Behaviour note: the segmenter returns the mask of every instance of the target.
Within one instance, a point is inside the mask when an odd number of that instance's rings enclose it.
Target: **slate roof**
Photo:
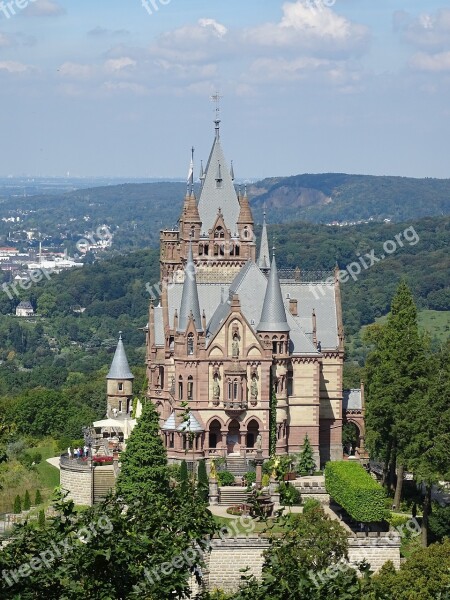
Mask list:
[[[108,374],[106,379],[134,379],[134,375],[131,373],[123,343],[121,333],[119,339],[113,360]]]
[[[193,259],[192,242],[190,242],[187,263],[185,269],[185,276],[179,312],[178,332],[185,332],[189,322],[190,314],[192,316],[195,322],[196,331],[203,331],[201,314],[200,310],[195,271],[196,269]]]
[[[343,390],[343,411],[350,410],[362,410],[362,404],[361,389],[352,389],[350,390]]]
[[[28,301],[23,301],[18,304],[17,308],[21,309],[32,310],[33,310],[32,304]]]
[[[263,226],[262,231],[260,249],[258,263],[259,268],[268,270],[270,267],[270,254],[268,240],[266,220],[266,213],[264,212]]]
[[[281,290],[276,263],[275,254],[273,257],[261,314],[260,321],[257,327],[257,331],[266,332],[288,332],[290,328],[287,322],[286,313]]]
[[[202,231],[207,233],[209,229],[212,229],[217,218],[219,208],[221,209],[226,227],[231,230],[231,236],[237,232],[237,222],[239,218],[240,206],[237,196],[232,177],[228,168],[224,154],[221,145],[218,130],[215,138],[205,172],[204,182],[201,191],[198,206],[199,215],[202,222]],[[217,185],[217,178],[221,177],[220,186]]]
[[[291,351],[295,354],[320,354],[312,342],[312,313],[315,308],[317,320],[317,336],[321,349],[336,349],[339,344],[337,321],[337,314],[334,284],[289,282],[281,281],[281,289],[287,322],[290,329]],[[230,309],[229,299],[235,292],[239,295],[242,311],[254,331],[260,321],[268,280],[255,263],[248,260],[231,284],[225,283],[198,283],[197,287],[200,309],[205,311],[208,324],[206,334],[208,345],[222,323],[228,316]],[[183,284],[175,283],[168,288],[168,302],[169,322],[173,325],[174,311],[180,307]],[[155,339],[158,346],[164,346],[163,311],[158,306],[155,310]],[[289,295],[291,299],[297,299],[299,316],[295,317],[289,313]],[[222,289],[226,300],[222,303]]]
[[[175,414],[173,411],[162,427],[162,430],[169,431],[175,431],[176,429],[176,425]]]
[[[182,432],[186,431],[195,433],[199,433],[204,431],[203,427],[200,424],[196,417],[191,413],[188,421],[183,422],[177,427],[177,431]]]

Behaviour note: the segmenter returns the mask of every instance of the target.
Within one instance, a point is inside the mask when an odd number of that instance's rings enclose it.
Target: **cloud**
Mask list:
[[[9,47],[13,45],[13,40],[10,36],[0,32],[0,49],[3,48]]]
[[[226,27],[213,19],[208,19],[204,18],[199,20],[199,26],[205,28],[209,28],[218,36],[216,37],[222,38],[226,35],[228,31]]]
[[[423,52],[418,53],[413,56],[410,63],[412,67],[418,70],[430,72],[441,72],[450,71],[450,51],[440,53],[430,54]]]
[[[130,35],[130,31],[124,29],[116,30],[109,30],[99,26],[98,26],[93,29],[87,32],[87,36],[92,37],[102,38],[109,37],[117,37],[128,36]]]
[[[121,71],[130,67],[134,67],[138,64],[135,60],[129,57],[122,57],[115,59],[110,59],[105,62],[105,67],[108,72],[114,72]]]
[[[55,0],[35,0],[34,4],[30,4],[24,9],[23,14],[27,16],[34,17],[55,17],[60,16],[66,14],[66,10]]]
[[[398,11],[394,13],[394,29],[399,32],[402,40],[407,43],[417,48],[426,50],[428,49],[438,51],[446,49],[450,49],[450,9],[442,9],[433,14],[429,13],[423,13],[417,17],[413,17],[408,13],[404,11]]]
[[[321,54],[326,53],[330,54],[337,51],[354,52],[360,53],[366,46],[370,37],[369,29],[363,25],[351,22],[328,7],[323,5],[317,7],[303,0],[298,0],[294,2],[287,2],[282,6],[283,16],[279,23],[269,23],[247,30],[245,34],[246,40],[262,47],[271,47],[277,49],[305,50]]]
[[[11,74],[17,74],[26,72],[30,69],[28,66],[22,63],[14,61],[0,61],[0,72],[5,71]]]
[[[65,62],[59,67],[58,71],[61,76],[73,79],[89,79],[94,75],[96,70],[94,66],[90,65],[69,62]]]

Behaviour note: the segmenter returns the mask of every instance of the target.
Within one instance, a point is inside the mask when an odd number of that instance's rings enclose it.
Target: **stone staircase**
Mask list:
[[[234,505],[243,504],[247,502],[248,493],[246,487],[229,486],[224,487],[219,487],[219,504],[229,506]]]
[[[241,477],[247,473],[249,469],[245,458],[237,456],[235,457],[229,455],[226,459],[226,469],[232,473],[236,477]]]
[[[102,501],[107,495],[110,490],[114,488],[115,484],[115,476],[113,466],[108,465],[108,466],[95,467],[94,472],[94,503]]]

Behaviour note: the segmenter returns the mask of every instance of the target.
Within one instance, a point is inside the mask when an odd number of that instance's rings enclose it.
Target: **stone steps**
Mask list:
[[[226,487],[219,487],[219,505],[232,505],[243,504],[247,502],[248,494],[247,489],[243,487],[232,486]]]
[[[246,459],[241,457],[232,457],[228,456],[226,460],[226,469],[232,473],[236,477],[241,477],[248,472],[248,468]]]
[[[109,491],[114,488],[115,484],[115,478],[114,471],[112,466],[108,467],[96,467],[94,471],[94,503],[100,502],[107,496]]]

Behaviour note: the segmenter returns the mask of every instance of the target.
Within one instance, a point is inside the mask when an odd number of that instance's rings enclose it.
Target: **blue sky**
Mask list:
[[[219,88],[222,96],[222,135],[227,159],[234,159],[237,177],[250,179],[308,172],[337,172],[404,175],[418,177],[449,177],[450,101],[450,2],[446,0],[266,0],[147,0],[147,11],[140,0],[15,0],[0,4],[0,175],[65,175],[68,170],[72,176],[178,177],[187,172],[190,146],[196,146],[196,163],[208,157],[213,135],[211,94]]]

